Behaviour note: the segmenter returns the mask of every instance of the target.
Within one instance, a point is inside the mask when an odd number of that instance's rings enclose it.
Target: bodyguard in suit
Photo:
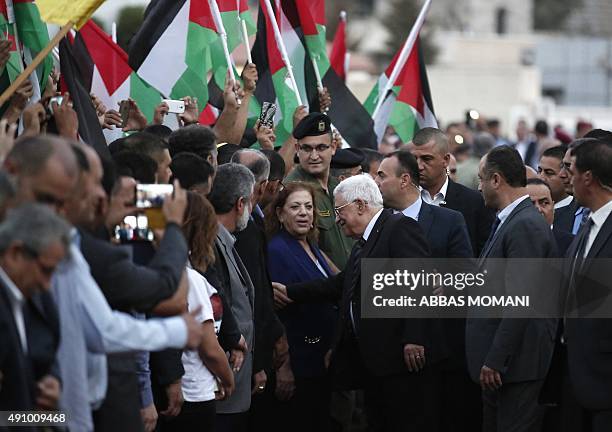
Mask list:
[[[473,318],[468,315],[466,334],[466,350],[468,366],[473,380],[481,384],[483,399],[483,431],[539,431],[542,412],[538,404],[538,397],[552,357],[556,324],[554,320]],[[519,153],[513,148],[502,146],[493,149],[482,159],[479,168],[480,189],[483,194],[486,205],[499,211],[489,240],[480,256],[480,264],[485,267],[489,258],[550,258],[556,255],[555,241],[549,225],[533,206],[525,190],[526,178],[524,166]],[[503,292],[510,293],[530,276],[527,272],[508,271],[503,274],[495,275],[496,281],[502,281]]]
[[[551,188],[545,181],[539,178],[527,179],[526,186],[526,190],[533,204],[538,211],[544,218],[551,227],[557,245],[557,249],[560,256],[565,255],[565,252],[573,240],[573,236],[570,232],[564,231],[553,225],[556,211],[554,207],[555,202],[553,201]]]
[[[383,200],[376,184],[368,175],[358,175],[344,180],[335,190],[336,220],[345,234],[357,240],[344,271],[328,279],[289,286],[275,285],[276,301],[289,303],[293,302],[340,301],[340,316],[332,348],[330,370],[337,385],[346,388],[365,388],[365,407],[370,431],[431,430],[435,420],[432,413],[433,393],[430,367],[444,356],[442,348],[436,345],[439,336],[434,330],[435,320],[405,319],[361,319],[361,258],[418,258],[430,255],[427,242],[419,225],[412,219],[383,208]]]
[[[409,151],[398,151],[388,155],[382,160],[375,180],[382,194],[385,205],[417,221],[424,232],[430,246],[432,258],[472,258],[473,254],[464,218],[460,213],[446,208],[434,206],[422,201],[419,186],[419,170],[417,160]],[[443,431],[464,430],[473,430],[479,428],[481,423],[480,410],[481,406],[479,389],[469,377],[465,360],[465,319],[446,319],[443,323],[445,336],[451,355],[436,372],[437,393],[440,409],[440,425]],[[453,395],[460,391],[462,397],[457,399]]]
[[[421,191],[421,195],[424,202],[436,206],[442,206],[460,212],[464,217],[470,238],[472,249],[477,257],[480,253],[489,235],[491,225],[494,219],[494,213],[485,207],[482,196],[477,192],[453,181],[448,176],[448,167],[450,160],[448,138],[441,130],[433,128],[425,128],[416,133],[408,148],[417,159],[419,168]]]
[[[569,295],[571,302],[566,310],[579,318],[570,318],[566,320],[565,331],[568,353],[568,362],[570,378],[578,401],[587,412],[591,432],[612,431],[612,362],[610,358],[612,350],[612,319],[591,319],[582,312],[598,302],[595,292],[608,300],[610,295],[609,277],[605,286],[601,285],[602,275],[609,275],[609,270],[606,266],[606,261],[598,261],[597,258],[612,259],[612,174],[610,170],[612,163],[612,145],[597,139],[589,139],[571,151],[575,160],[572,181],[575,197],[579,204],[592,210],[589,220],[579,232],[567,253],[569,264],[574,271],[570,278]],[[569,307],[578,308],[572,311]]]
[[[2,342],[0,346],[0,411],[32,410],[42,405],[40,390],[36,385],[29,347],[34,334],[28,332],[25,314],[26,302],[37,293],[50,291],[51,277],[56,267],[66,254],[69,240],[69,225],[57,216],[48,207],[36,204],[26,204],[10,212],[0,227],[0,338]]]
[[[234,370],[236,386],[233,394],[227,400],[217,402],[216,430],[225,432],[246,431],[251,398],[251,383],[253,363],[254,323],[254,288],[250,277],[234,246],[236,240],[232,233],[245,229],[248,224],[255,181],[253,174],[244,166],[233,163],[227,163],[218,168],[209,199],[217,214],[219,230],[216,241],[218,257],[214,265],[222,280],[224,295],[228,298],[231,309],[247,347],[243,362],[239,364],[234,356],[230,357],[230,363]]]
[[[568,231],[575,235],[577,234],[581,226],[587,221],[590,214],[590,209],[579,204],[575,198],[565,207],[561,208],[555,216],[554,224],[560,229],[564,231]],[[559,176],[562,180],[568,194],[573,195],[573,184],[572,180],[575,169],[575,157],[572,153],[574,149],[578,147],[589,138],[573,140],[568,147],[562,161],[562,164]]]

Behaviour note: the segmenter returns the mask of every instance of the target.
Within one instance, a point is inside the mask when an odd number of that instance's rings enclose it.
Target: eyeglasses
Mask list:
[[[311,146],[304,144],[303,144],[299,146],[299,150],[307,154],[311,154],[314,151],[318,152],[316,153],[321,153],[331,148],[331,146],[326,144],[319,144],[315,146]]]
[[[285,186],[280,179],[279,181],[278,179],[279,189],[278,187],[278,192],[282,192],[285,188]]]
[[[339,217],[342,209],[350,205],[359,201],[360,200],[355,200],[337,207],[334,207],[334,212],[337,218],[338,217]],[[367,204],[367,202],[364,202],[364,204]]]

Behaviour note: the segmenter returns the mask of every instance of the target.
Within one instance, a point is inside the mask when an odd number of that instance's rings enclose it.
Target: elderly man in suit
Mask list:
[[[483,431],[538,431],[542,412],[538,404],[538,397],[552,357],[556,324],[555,320],[496,318],[476,319],[468,315],[466,330],[466,351],[469,370],[473,380],[481,383],[483,399]],[[526,177],[523,163],[518,151],[505,145],[492,149],[481,161],[479,168],[479,187],[483,194],[486,205],[498,211],[490,236],[480,256],[480,265],[486,269],[490,258],[552,258],[556,256],[555,240],[549,225],[534,207],[525,189]],[[510,266],[500,274],[490,275],[499,283],[504,293],[509,294],[535,276],[528,267],[520,272]]]
[[[408,148],[417,159],[420,173],[421,195],[424,202],[436,206],[442,206],[459,212],[464,216],[473,250],[476,256],[480,253],[487,239],[494,217],[493,212],[485,207],[482,196],[475,191],[453,181],[449,178],[448,169],[450,158],[448,138],[441,130],[433,128],[424,128],[416,133]]]
[[[0,349],[0,410],[34,410],[41,402],[41,388],[36,386],[32,365],[29,339],[33,335],[27,330],[26,303],[35,293],[50,290],[51,284],[51,277],[56,267],[67,253],[70,227],[49,208],[36,204],[26,204],[8,213],[7,218],[0,226],[0,335],[2,342]]]
[[[217,403],[216,431],[246,431],[251,400],[251,381],[253,365],[254,323],[254,287],[248,272],[235,248],[236,238],[231,234],[245,230],[251,213],[255,179],[250,170],[244,166],[234,163],[227,163],[218,168],[209,199],[217,215],[219,228],[216,241],[216,259],[214,266],[221,283],[223,294],[228,298],[232,313],[235,318],[247,348],[241,365],[236,360],[235,355],[229,358],[235,373],[236,388],[231,397]]]
[[[462,214],[453,210],[428,204],[422,200],[419,185],[420,176],[418,163],[414,155],[407,151],[398,151],[385,156],[381,163],[375,180],[382,194],[385,205],[417,221],[424,232],[430,246],[432,258],[472,258],[473,254],[465,221]],[[481,422],[480,407],[480,393],[478,387],[470,380],[465,360],[465,319],[446,319],[443,323],[447,341],[452,354],[436,372],[437,396],[440,406],[440,423],[444,431],[462,430],[478,428]],[[456,390],[464,396],[458,400],[452,396]]]
[[[436,363],[445,355],[437,344],[439,336],[434,329],[434,320],[407,319],[361,319],[361,258],[419,258],[429,256],[429,248],[422,230],[414,220],[383,208],[383,200],[377,185],[368,175],[357,175],[342,181],[334,191],[336,220],[346,235],[357,240],[344,271],[331,278],[289,286],[275,285],[276,300],[280,302],[338,301],[340,305],[340,317],[332,345],[331,370],[337,385],[352,388],[364,388],[366,413],[370,430],[380,431],[418,430],[431,430],[436,421],[432,412],[431,366]]]
[[[610,169],[612,165],[612,144],[596,139],[587,139],[579,146],[571,150],[575,168],[572,179],[574,195],[579,204],[591,210],[590,218],[578,233],[567,254],[574,273],[570,278],[570,306],[577,307],[570,316],[578,316],[578,318],[567,318],[565,332],[568,354],[569,373],[574,391],[579,403],[586,411],[593,432],[612,431],[612,363],[609,356],[612,351],[612,320],[590,318],[586,311],[605,300],[609,301],[610,291],[608,260],[600,260],[604,258],[612,258],[612,175]]]

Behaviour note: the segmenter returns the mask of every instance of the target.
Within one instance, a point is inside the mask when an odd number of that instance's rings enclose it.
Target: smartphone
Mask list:
[[[53,108],[53,104],[56,103],[59,107],[63,102],[63,96],[55,96],[50,98],[48,103],[46,107],[46,113],[49,118],[53,116],[54,114]]]
[[[178,114],[183,114],[185,111],[185,102],[181,100],[172,100],[166,99],[161,102],[163,102],[167,104],[169,108],[169,113]]]
[[[277,108],[274,103],[267,102],[263,102],[261,111],[259,119],[260,125],[266,127],[273,128],[274,124],[274,118]]]
[[[124,100],[120,102],[120,104],[119,113],[122,119],[122,121],[121,128],[127,127],[126,126],[129,120],[130,103],[128,100]]]
[[[137,184],[135,198],[136,200],[135,205],[138,209],[161,208],[165,198],[174,192],[174,186],[170,184]]]

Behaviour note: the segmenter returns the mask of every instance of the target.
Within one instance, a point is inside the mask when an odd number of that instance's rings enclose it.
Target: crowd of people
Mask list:
[[[52,428],[73,431],[257,431],[261,430],[332,431],[542,431],[609,432],[612,428],[612,320],[577,316],[557,319],[366,319],[361,316],[361,263],[368,258],[475,258],[481,263],[494,258],[565,258],[571,275],[566,291],[574,306],[593,301],[590,290],[597,289],[600,300],[610,297],[610,281],[588,276],[602,267],[585,264],[587,258],[612,258],[612,131],[586,130],[583,137],[555,143],[545,122],[538,122],[532,135],[524,121],[518,124],[516,144],[499,137],[499,122],[449,124],[446,130],[421,128],[409,143],[400,143],[389,129],[379,149],[344,148],[325,111],[334,96],[322,91],[319,112],[296,109],[292,137],[277,145],[273,127],[247,127],[248,101],[257,83],[256,68],[249,64],[243,74],[243,88],[225,86],[225,106],[213,128],[198,124],[198,101],[187,97],[175,131],[163,125],[169,109],[162,102],[149,125],[133,100],[126,119],[91,95],[103,129],[123,128],[127,135],[110,143],[106,154],[79,140],[77,116],[67,93],[48,110],[48,97],[28,105],[31,89],[24,85],[13,98],[0,123],[0,361],[0,411],[56,410],[66,414],[67,423]],[[161,197],[148,187],[147,209],[136,205],[137,184],[171,184],[172,192]],[[521,284],[524,273],[502,275],[506,284]]]

